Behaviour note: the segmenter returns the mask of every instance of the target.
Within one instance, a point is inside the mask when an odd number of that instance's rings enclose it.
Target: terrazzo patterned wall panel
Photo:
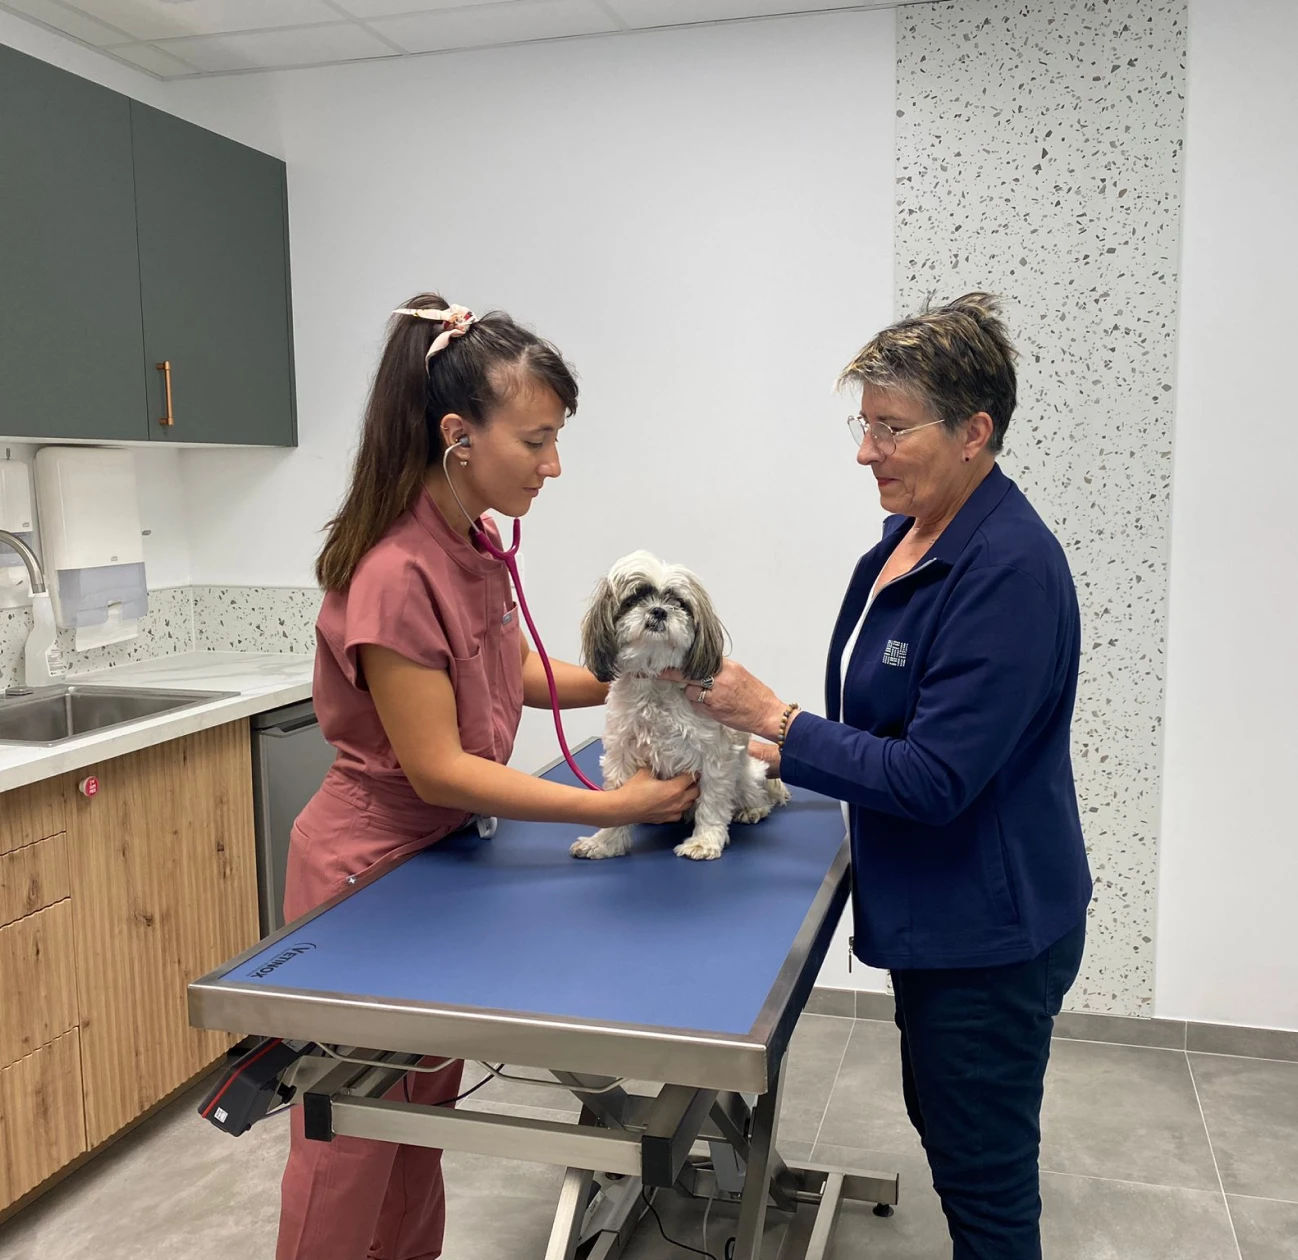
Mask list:
[[[1020,401],[1002,461],[1065,544],[1083,605],[1084,647],[1074,738],[1079,793],[1096,886],[1086,963],[1069,1002],[1073,1007],[1131,1016],[1150,1013],[1153,987],[1153,930],[1159,813],[1178,258],[1184,124],[1186,0],[960,0],[898,9],[897,185],[897,310],[903,314],[976,288],[1002,293],[1020,352]]]
[[[198,650],[286,653],[313,653],[315,648],[314,624],[323,598],[321,591],[316,587],[195,586],[193,590],[195,639]]]

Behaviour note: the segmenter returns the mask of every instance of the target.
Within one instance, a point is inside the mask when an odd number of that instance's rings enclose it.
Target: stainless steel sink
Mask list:
[[[53,745],[98,731],[126,725],[166,713],[233,696],[236,692],[198,691],[70,684],[36,689],[28,695],[5,695],[0,698],[0,744]]]

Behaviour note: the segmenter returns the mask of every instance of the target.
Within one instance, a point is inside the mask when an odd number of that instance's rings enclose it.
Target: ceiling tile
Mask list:
[[[402,15],[447,9],[498,3],[502,0],[333,0],[336,7],[358,18],[366,19],[383,16]]]
[[[862,7],[862,0],[606,0],[607,6],[632,27],[658,27],[842,8]]]
[[[339,13],[321,0],[75,0],[76,6],[92,16],[125,30],[135,39],[144,41],[185,36],[256,30],[310,23],[338,21]]]
[[[216,72],[327,64],[357,59],[396,56],[392,48],[360,26],[344,23],[339,25],[190,38],[167,42],[165,47],[204,72]]]
[[[192,75],[196,68],[152,44],[128,44],[114,47],[110,50],[112,56],[129,62],[163,79]]]
[[[4,0],[0,7],[37,20],[84,42],[98,46],[119,43],[126,37],[122,32],[53,0]]]
[[[513,0],[513,2],[441,10],[402,17],[373,20],[370,25],[409,52],[424,52],[616,31],[620,27],[592,0]]]

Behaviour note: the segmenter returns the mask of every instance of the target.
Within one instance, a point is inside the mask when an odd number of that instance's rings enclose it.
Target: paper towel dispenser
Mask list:
[[[136,486],[134,455],[130,450],[83,447],[46,447],[37,452],[35,463],[37,496],[44,562],[58,625],[82,630],[110,622],[121,628],[113,637],[127,637],[135,632],[135,622],[147,612],[148,596]]]

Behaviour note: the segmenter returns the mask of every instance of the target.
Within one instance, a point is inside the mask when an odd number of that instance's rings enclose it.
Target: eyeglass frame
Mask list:
[[[900,429],[895,428],[879,420],[868,420],[858,412],[846,418],[846,422],[855,445],[858,450],[864,442],[867,432],[885,456],[894,452],[900,436],[946,422],[940,419]],[[893,441],[890,449],[884,451],[882,442],[873,431],[875,426],[887,432]],[[853,427],[856,423],[862,426],[862,437],[857,441]]]

